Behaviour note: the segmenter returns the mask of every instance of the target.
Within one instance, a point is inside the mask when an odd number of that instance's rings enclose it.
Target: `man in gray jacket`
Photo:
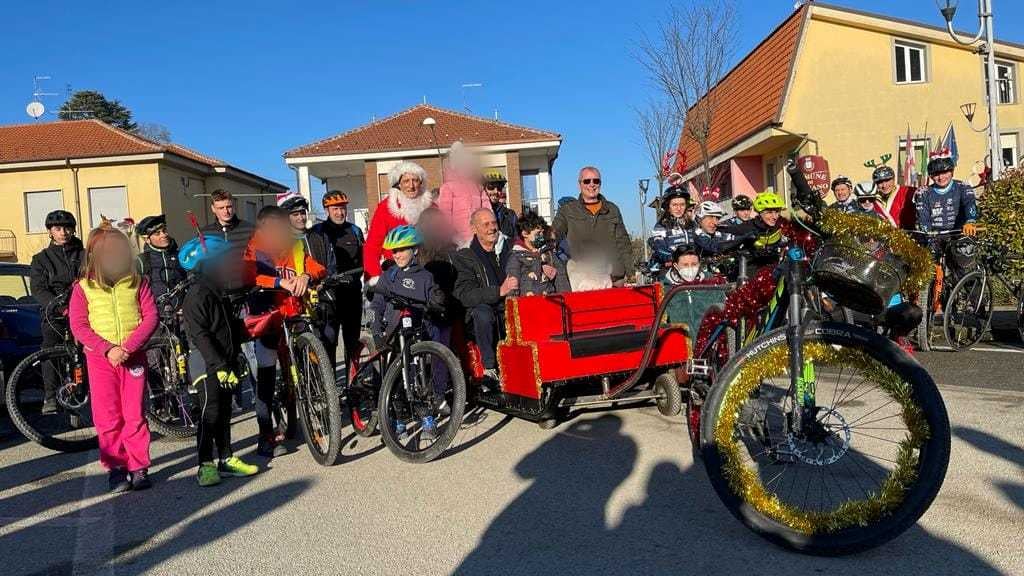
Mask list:
[[[602,260],[610,264],[612,282],[618,286],[624,284],[626,276],[633,270],[631,243],[619,208],[601,194],[601,177],[598,169],[590,165],[580,170],[578,181],[580,193],[578,198],[560,207],[553,221],[553,227],[558,238],[567,240],[572,258],[591,261]]]

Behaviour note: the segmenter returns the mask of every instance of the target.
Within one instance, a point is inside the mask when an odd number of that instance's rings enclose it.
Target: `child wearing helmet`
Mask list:
[[[691,205],[689,192],[680,186],[667,189],[662,198],[661,204],[662,214],[652,231],[651,236],[648,241],[653,260],[662,265],[670,263],[673,252],[677,247],[682,246],[692,245],[694,240],[694,232],[693,223],[688,217],[688,209]]]
[[[697,225],[694,240],[698,255],[702,257],[714,256],[731,250],[742,243],[742,239],[738,239],[730,233],[718,229],[720,219],[724,216],[724,212],[716,202],[710,201],[704,201],[698,208],[696,212],[696,219]]]
[[[374,289],[372,334],[375,340],[382,343],[399,324],[400,311],[396,309],[390,300],[379,295],[388,294],[405,297],[415,302],[426,302],[428,308],[426,316],[421,309],[413,311],[423,323],[431,339],[445,343],[447,339],[443,316],[446,303],[445,295],[431,273],[417,262],[417,252],[423,238],[414,226],[401,225],[389,231],[384,240],[383,248],[391,253],[393,264],[384,271]]]
[[[239,276],[237,259],[224,257],[232,251],[231,243],[218,236],[195,238],[185,243],[177,256],[184,270],[195,273],[196,281],[185,297],[182,307],[182,318],[191,349],[198,353],[201,363],[193,356],[190,360],[191,375],[206,373],[199,386],[201,412],[197,424],[198,484],[205,487],[219,484],[223,476],[251,476],[258,472],[257,467],[249,464],[234,455],[231,444],[231,431],[232,399],[234,392],[240,385],[239,375],[242,371],[238,361],[245,329],[230,303],[229,290]],[[216,464],[214,458],[214,448],[218,454]]]
[[[753,201],[753,208],[758,215],[745,223],[723,230],[731,234],[738,240],[751,243],[754,251],[751,263],[756,266],[773,265],[779,261],[779,255],[783,247],[787,245],[789,240],[783,232],[781,217],[782,210],[786,207],[782,198],[772,191],[767,190],[758,194]]]
[[[755,214],[752,200],[748,195],[738,194],[732,198],[731,204],[734,215],[720,222],[720,226],[727,227],[736,226],[752,219]]]

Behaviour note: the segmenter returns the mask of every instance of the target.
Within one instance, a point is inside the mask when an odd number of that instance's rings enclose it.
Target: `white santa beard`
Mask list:
[[[431,195],[424,192],[415,198],[409,198],[400,190],[392,188],[389,194],[388,203],[389,210],[393,216],[402,218],[410,225],[416,224],[421,213],[432,205],[433,201]]]

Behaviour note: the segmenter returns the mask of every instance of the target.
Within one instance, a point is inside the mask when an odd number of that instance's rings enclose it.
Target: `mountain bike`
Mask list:
[[[950,347],[955,351],[970,349],[989,331],[994,310],[993,280],[1001,284],[1005,291],[1016,301],[1017,330],[1024,341],[1024,279],[1009,277],[1011,262],[1022,260],[1024,256],[1007,253],[1004,249],[982,238],[976,245],[977,269],[970,271],[957,282],[949,294],[944,313],[944,332]]]
[[[378,349],[361,364],[352,382],[360,382],[364,374],[383,374],[378,400],[379,426],[384,443],[395,456],[406,462],[421,463],[436,459],[448,448],[461,426],[466,400],[465,378],[459,361],[453,352],[441,343],[429,340],[422,318],[429,308],[426,302],[400,296],[378,287],[373,290],[374,297],[386,298],[399,313],[398,325],[390,326]]]
[[[5,402],[12,422],[27,438],[49,449],[65,452],[77,452],[97,448],[98,442],[92,420],[86,364],[83,353],[70,333],[67,316],[67,306],[70,295],[70,290],[49,303],[43,311],[43,318],[54,331],[63,334],[65,340],[56,346],[42,349],[24,358],[14,369],[5,391]],[[56,387],[57,408],[55,413],[43,414],[43,404],[45,395],[44,379],[49,379]]]
[[[912,235],[926,242],[940,242],[940,249],[935,266],[936,273],[932,282],[919,293],[918,301],[923,313],[923,318],[917,329],[916,337],[919,350],[930,351],[936,346],[936,328],[941,328],[947,344],[955,351],[972,346],[979,341],[988,327],[988,322],[991,316],[991,294],[982,290],[975,302],[971,302],[970,294],[979,287],[974,284],[981,278],[971,273],[980,270],[975,254],[977,247],[974,238],[965,236],[960,229],[943,231],[909,231]],[[959,293],[958,301],[951,298],[957,285],[969,277],[969,281]],[[959,310],[951,319],[949,313]],[[983,324],[977,321],[984,317]]]
[[[827,238],[811,258],[795,246],[785,251],[785,295],[779,299],[786,324],[767,332],[737,352],[715,377],[703,406],[700,432],[701,452],[711,483],[726,507],[752,531],[778,544],[811,554],[841,555],[874,547],[895,537],[914,524],[929,507],[943,483],[950,456],[950,426],[942,397],[927,371],[893,342],[878,333],[848,323],[820,321],[804,288],[812,285],[835,298],[840,305],[869,314],[880,314],[904,283],[897,255],[853,238]],[[816,196],[795,166],[786,166],[802,200]]]

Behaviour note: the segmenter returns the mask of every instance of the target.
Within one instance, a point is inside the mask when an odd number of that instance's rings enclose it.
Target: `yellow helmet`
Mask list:
[[[756,212],[762,212],[771,209],[777,209],[781,210],[785,208],[785,204],[781,197],[771,191],[765,191],[757,194],[753,202],[753,207]]]

